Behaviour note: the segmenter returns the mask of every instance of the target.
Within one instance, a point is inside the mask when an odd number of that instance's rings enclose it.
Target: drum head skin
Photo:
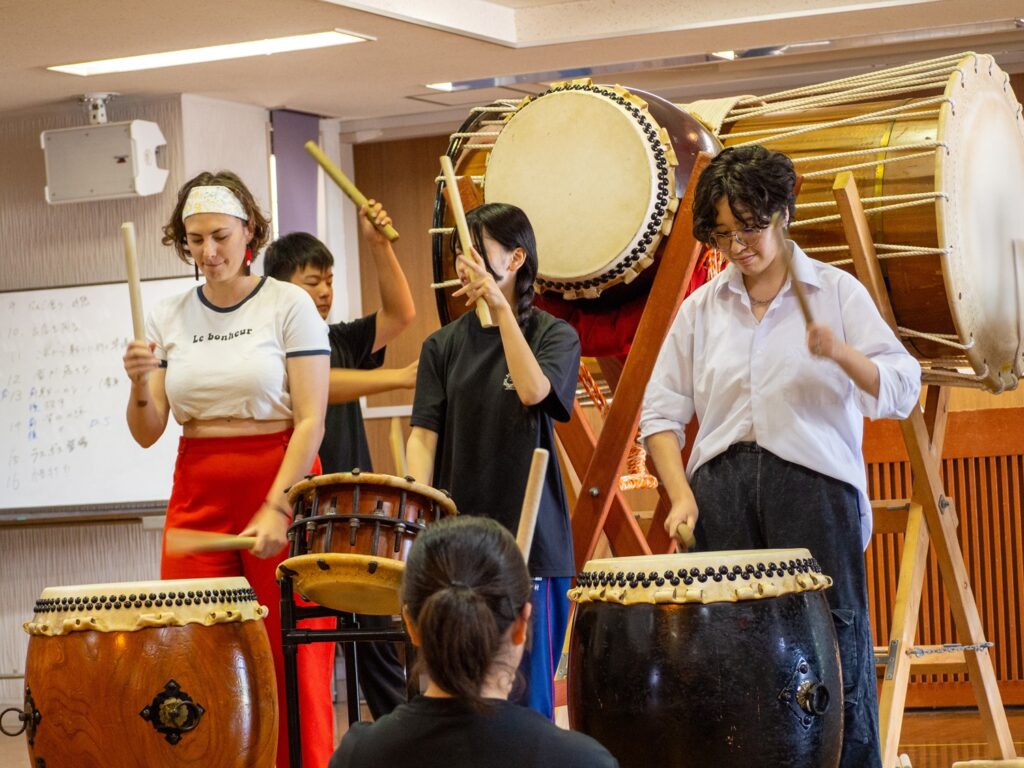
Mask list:
[[[567,594],[576,603],[600,602],[619,603],[624,605],[738,602],[827,589],[833,580],[822,573],[817,563],[806,549],[782,549],[643,556],[589,560],[577,578],[578,585]]]
[[[948,151],[937,153],[936,186],[947,193],[937,204],[940,244],[949,250],[943,261],[945,285],[956,327],[963,342],[971,345],[966,354],[979,375],[984,374],[986,386],[994,392],[1015,388],[1024,370],[1021,342],[1024,325],[1024,119],[1006,74],[1000,70],[990,56],[971,54],[960,61],[946,88],[938,132]]]
[[[310,601],[332,609],[370,615],[397,615],[401,608],[399,594],[405,563],[401,561],[353,554],[325,553],[300,555],[287,559],[279,565],[277,573],[279,581],[286,574],[291,574],[295,590]]]
[[[189,624],[212,626],[216,624],[258,620],[267,615],[267,608],[258,604],[255,593],[244,577],[211,578],[80,585],[45,588],[36,603],[32,621],[24,624],[25,631],[31,635],[56,636],[80,631],[131,632],[154,627],[185,626]]]

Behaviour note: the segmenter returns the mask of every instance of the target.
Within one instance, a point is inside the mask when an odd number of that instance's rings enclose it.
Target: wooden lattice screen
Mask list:
[[[994,643],[993,658],[1004,705],[1024,705],[1024,531],[1024,408],[951,413],[942,465],[944,485],[960,519],[959,539],[988,640]],[[910,497],[910,472],[903,443],[895,422],[869,424],[865,434],[865,455],[868,465],[869,496],[873,499],[900,499]],[[876,534],[866,554],[869,597],[876,646],[887,645],[903,543],[903,534]],[[923,594],[917,644],[934,645],[956,641],[952,615],[940,587],[937,564],[930,558]],[[912,675],[907,706],[975,706],[974,694],[964,675]]]

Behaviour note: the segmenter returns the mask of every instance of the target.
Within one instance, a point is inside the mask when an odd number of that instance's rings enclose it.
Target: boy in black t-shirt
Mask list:
[[[358,216],[361,235],[368,244],[376,266],[382,306],[379,311],[352,321],[328,325],[331,354],[331,370],[324,436],[319,453],[324,474],[348,472],[357,467],[370,473],[373,469],[358,397],[415,385],[417,363],[398,369],[381,369],[386,344],[400,333],[415,317],[415,309],[407,281],[389,242],[371,222],[383,225],[392,222],[378,202],[369,201]],[[327,319],[333,300],[333,256],[320,240],[307,233],[292,233],[272,242],[265,252],[264,267],[268,276],[300,286],[311,296],[323,318]],[[390,643],[359,643],[356,647],[361,687],[374,718],[379,718],[407,699],[403,667]],[[360,626],[367,628],[386,628],[391,626],[392,618],[384,616],[358,616]]]

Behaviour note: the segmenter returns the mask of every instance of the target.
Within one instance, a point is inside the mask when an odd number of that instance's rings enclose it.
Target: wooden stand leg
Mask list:
[[[900,425],[911,462],[913,491],[890,644],[887,674],[883,682],[880,721],[884,768],[897,765],[896,755],[911,666],[918,666],[909,659],[918,618],[925,560],[929,539],[937,558],[942,586],[949,599],[962,649],[923,657],[930,667],[941,665],[965,666],[974,690],[989,747],[1001,761],[1011,761],[1016,755],[979,613],[956,534],[956,512],[943,490],[940,474],[941,453],[946,421],[947,394],[938,386],[926,394],[926,414],[917,408]],[[858,278],[868,288],[880,312],[895,331],[896,323],[853,175],[845,173],[838,176],[833,189]]]
[[[596,442],[591,459],[581,472],[582,490],[572,517],[574,548],[578,571],[592,555],[618,493],[618,479],[624,466],[638,425],[643,395],[662,344],[678,309],[695,264],[700,245],[692,236],[692,204],[697,180],[710,161],[710,156],[702,153],[696,159],[686,191],[667,240],[640,324],[602,431]],[[638,527],[634,533],[639,534],[638,548],[650,550]],[[616,516],[616,525],[622,519]]]

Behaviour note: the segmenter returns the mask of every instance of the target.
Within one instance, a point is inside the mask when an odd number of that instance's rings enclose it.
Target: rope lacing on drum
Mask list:
[[[907,328],[898,326],[897,329],[901,336],[912,338],[919,338],[939,344],[964,351],[968,351],[972,349],[974,345],[973,339],[966,344],[961,343],[959,335],[953,334],[942,334],[922,332]]]
[[[901,85],[905,87],[895,87],[879,88],[870,85],[833,95],[819,95],[787,101],[764,104],[763,106],[738,109],[734,108],[722,122],[726,124],[779,112],[802,111],[824,107],[831,107],[868,100],[877,101],[883,98],[929,90],[943,89],[948,81],[948,77],[944,75],[941,79],[923,78],[908,79],[905,83],[899,82],[889,84],[893,86]]]
[[[922,381],[927,384],[953,384],[957,386],[966,386],[992,391],[988,381],[989,375],[989,366],[983,365],[982,371],[976,374],[968,373],[956,370],[938,369],[924,365],[926,361],[922,361]]]
[[[824,176],[828,177],[837,175],[842,172],[887,165],[899,162],[903,162],[927,156],[933,155],[935,150],[934,149],[927,151],[914,153],[897,157],[876,159],[871,161],[815,171],[806,172],[802,174],[803,178],[811,178]]]
[[[875,206],[868,208],[863,208],[865,215],[873,215],[887,211],[930,204],[934,199],[947,199],[946,193],[933,193],[926,199],[920,199],[888,205]],[[815,224],[841,220],[841,214],[835,214],[792,222],[789,228],[795,228]]]
[[[934,59],[852,76],[822,84],[815,84],[757,97],[742,98],[736,102],[737,104],[788,98],[804,94],[825,92],[830,89],[836,91],[865,82],[889,82],[893,78],[909,73],[921,73],[943,71],[948,73],[965,57],[960,53]]]
[[[915,200],[930,201],[938,198],[947,199],[945,193],[911,193],[899,195],[889,195],[874,197],[864,197],[860,198],[862,203],[866,203],[886,201],[908,201]],[[835,201],[823,201],[817,202],[797,203],[795,207],[799,209],[835,207]]]
[[[883,260],[917,256],[947,256],[951,249],[920,247],[901,245],[876,243],[874,246],[876,250],[876,255],[879,260]],[[839,245],[835,246],[826,246],[808,247],[803,249],[806,254],[814,256],[822,254],[846,252],[850,250],[848,245]],[[853,265],[853,258],[846,258],[828,261],[821,259],[831,265],[837,267]]]
[[[764,143],[818,131],[824,128],[831,128],[875,122],[880,118],[901,119],[930,117],[938,114],[937,110],[922,112],[909,112],[909,110],[932,105],[953,104],[953,100],[944,96],[918,100],[910,104],[879,110],[839,120],[818,122],[780,133],[772,133],[777,127],[767,127],[762,129],[742,132],[734,132],[727,135],[730,140],[737,137],[762,136],[759,140],[729,145],[732,146],[741,146],[745,144]]]
[[[927,149],[934,150],[938,148],[948,149],[948,145],[944,142],[929,141],[898,145],[891,145],[879,147],[873,147],[819,155],[791,156],[792,162],[797,165],[857,156],[870,155],[878,155],[903,151]],[[893,158],[889,163],[906,158]],[[888,160],[879,160],[881,164]]]

